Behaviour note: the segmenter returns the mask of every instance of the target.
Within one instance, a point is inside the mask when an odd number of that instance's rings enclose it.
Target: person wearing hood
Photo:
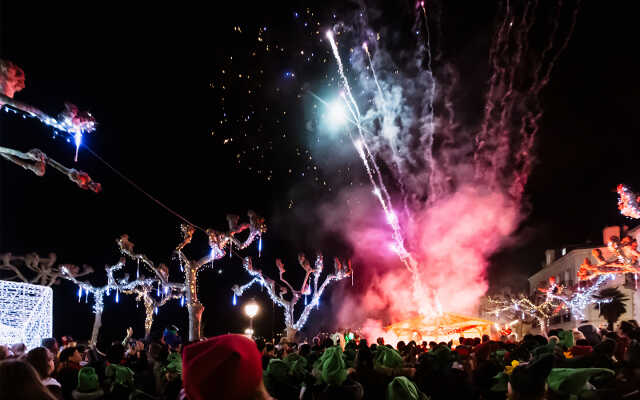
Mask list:
[[[553,368],[549,374],[547,379],[549,394],[551,398],[556,399],[569,400],[578,399],[584,391],[591,391],[596,388],[589,383],[589,379],[597,375],[603,374],[613,376],[615,371],[602,368]]]
[[[577,328],[585,337],[589,342],[593,346],[594,346],[600,343],[602,339],[601,338],[596,327],[593,324],[585,323]]]
[[[358,382],[361,383],[364,389],[364,400],[384,400],[387,386],[391,382],[391,377],[376,370],[374,364],[375,364],[373,352],[367,346],[361,346],[357,353],[354,362],[354,368],[351,374],[351,377]]]
[[[327,400],[334,399],[357,400],[363,399],[364,391],[362,385],[348,376],[346,366],[340,346],[334,346],[326,349],[324,353],[316,363],[313,373],[317,377],[318,383],[314,385],[306,385],[302,387],[300,398],[304,400]]]
[[[78,373],[78,384],[72,393],[73,400],[98,400],[104,398],[104,391],[100,388],[99,379],[94,368],[90,367],[83,367]]]
[[[386,396],[386,400],[428,400],[428,397],[418,389],[416,385],[407,378],[405,377],[395,377],[392,381],[387,387]]]
[[[554,361],[553,354],[544,354],[539,358],[526,364],[521,364],[513,369],[509,380],[508,387],[509,398],[512,400],[540,400],[544,399],[546,387],[546,380],[552,369]]]
[[[264,371],[263,376],[264,385],[269,394],[280,400],[297,399],[300,390],[295,386],[293,377],[290,372],[291,370],[290,366],[285,361],[275,358],[270,360],[267,369]]]

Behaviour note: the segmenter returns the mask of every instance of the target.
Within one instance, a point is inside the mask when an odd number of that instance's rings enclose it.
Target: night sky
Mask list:
[[[0,56],[24,68],[27,87],[15,97],[55,115],[67,100],[93,113],[100,126],[84,140],[94,151],[146,191],[197,225],[225,229],[227,212],[244,216],[249,208],[266,217],[269,228],[261,260],[274,277],[273,259],[277,256],[294,268],[296,252],[322,250],[326,257],[351,255],[350,246],[341,238],[340,229],[321,233],[315,207],[331,199],[344,187],[366,185],[361,163],[341,138],[327,138],[309,127],[321,118],[320,104],[308,92],[327,97],[338,90],[334,61],[322,32],[361,9],[356,3],[322,2],[316,5],[298,2],[259,3],[233,2],[220,6],[184,2],[167,4],[56,2],[2,2]],[[526,286],[526,278],[541,265],[544,249],[601,242],[601,230],[605,225],[634,224],[617,213],[615,187],[623,182],[640,191],[640,177],[636,170],[638,144],[639,62],[635,52],[635,15],[629,10],[583,1],[572,38],[541,97],[544,112],[535,150],[536,163],[526,189],[526,217],[510,246],[493,257],[488,276],[492,285]],[[141,194],[81,147],[78,164],[73,164],[73,147],[40,123],[3,113],[0,117],[0,145],[24,150],[39,148],[59,162],[84,170],[104,186],[101,195],[83,191],[51,169],[41,178],[5,161],[0,162],[0,253],[56,252],[61,263],[90,264],[98,271],[91,281],[102,284],[102,266],[119,260],[115,239],[125,232],[141,251],[157,262],[168,261],[179,240],[179,220]],[[463,1],[436,5],[438,34],[434,36],[444,58],[456,66],[466,89],[460,100],[471,108],[482,95],[487,75],[487,50],[497,22],[498,4],[471,5]],[[231,285],[249,281],[235,256],[200,274],[200,298],[205,306],[204,335],[244,330],[246,319],[231,303]],[[75,286],[65,281],[54,289],[54,334],[88,337],[92,321],[89,304],[77,304]],[[105,337],[120,336],[130,324],[138,333],[143,330],[143,309],[136,310],[133,299],[122,296],[120,306],[107,299],[103,319]],[[398,33],[399,43],[411,28],[413,2],[394,2],[394,7],[368,4],[378,28]],[[280,314],[258,290],[253,292],[265,311],[256,320],[258,334],[267,336],[281,328]],[[173,303],[160,311],[154,330],[176,321],[185,328],[188,314]],[[326,294],[321,309],[309,319],[313,330],[331,327],[331,307],[338,303]],[[207,250],[204,235],[198,234],[186,252],[200,258]],[[356,272],[355,292],[368,277],[365,265]],[[243,254],[256,256],[255,244]],[[550,17],[542,7],[540,19]]]

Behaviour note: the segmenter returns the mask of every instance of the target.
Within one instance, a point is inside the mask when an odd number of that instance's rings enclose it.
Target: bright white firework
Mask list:
[[[347,116],[344,109],[344,103],[341,99],[337,99],[327,105],[327,119],[332,129],[337,129],[345,125],[347,121]]]

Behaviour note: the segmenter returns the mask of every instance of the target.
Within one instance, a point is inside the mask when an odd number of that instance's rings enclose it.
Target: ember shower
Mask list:
[[[566,47],[575,27],[579,4],[557,4],[549,10],[539,8],[537,2],[506,2],[499,7],[497,22],[488,54],[489,67],[483,109],[475,111],[481,116],[471,123],[458,117],[461,113],[455,93],[463,93],[456,75],[456,66],[447,62],[431,40],[430,25],[441,23],[430,12],[428,4],[418,3],[412,30],[416,43],[411,51],[396,49],[384,40],[395,32],[376,32],[370,28],[366,13],[359,13],[353,23],[336,23],[327,34],[332,46],[341,77],[346,114],[352,118],[349,134],[369,176],[372,190],[348,193],[362,199],[362,205],[377,199],[385,214],[373,221],[370,212],[342,215],[339,211],[344,194],[326,210],[328,224],[345,221],[351,228],[347,234],[364,266],[380,264],[380,259],[391,262],[390,253],[403,262],[398,267],[377,269],[364,297],[346,296],[339,317],[344,326],[353,326],[355,315],[370,319],[362,322],[370,336],[380,334],[381,320],[391,322],[417,314],[428,316],[446,311],[472,313],[479,299],[487,290],[486,272],[489,257],[506,244],[525,214],[523,192],[535,160],[533,151],[543,111],[539,97],[550,78],[554,65]],[[536,38],[544,37],[542,43],[531,44],[534,31]],[[349,60],[339,58],[349,50]],[[465,60],[476,64],[486,60]]]

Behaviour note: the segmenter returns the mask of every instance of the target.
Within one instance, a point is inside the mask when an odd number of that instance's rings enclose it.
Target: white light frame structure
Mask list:
[[[24,343],[30,349],[40,346],[43,338],[52,337],[52,304],[53,292],[51,287],[18,282],[0,280],[0,344],[7,344]]]

